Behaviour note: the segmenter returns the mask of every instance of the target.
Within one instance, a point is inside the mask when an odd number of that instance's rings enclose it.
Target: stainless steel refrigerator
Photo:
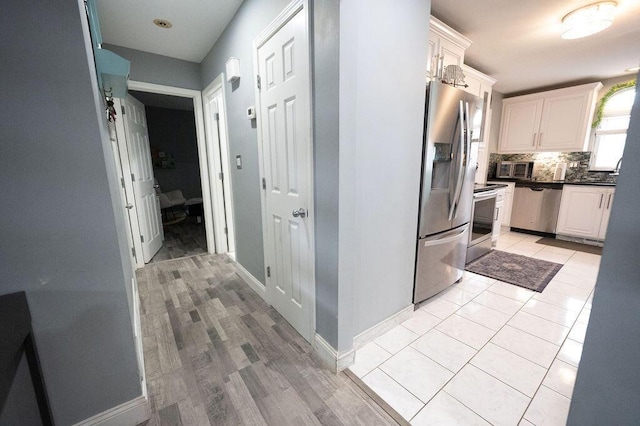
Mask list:
[[[483,101],[459,88],[437,82],[430,82],[427,86],[422,175],[414,295],[414,303],[418,303],[440,292],[460,279],[463,275],[472,212],[474,183],[477,160],[478,142],[482,136]]]

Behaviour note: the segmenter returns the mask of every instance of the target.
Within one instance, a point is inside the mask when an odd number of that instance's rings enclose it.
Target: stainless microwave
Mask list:
[[[497,163],[496,178],[530,179],[532,179],[534,164],[534,162],[526,162],[506,161]]]

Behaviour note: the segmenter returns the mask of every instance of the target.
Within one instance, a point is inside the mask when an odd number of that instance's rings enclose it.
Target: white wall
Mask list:
[[[348,300],[340,303],[340,309],[352,309],[354,334],[360,333],[411,304],[413,289],[424,112],[428,31],[430,0],[403,1],[401,7],[394,0],[351,0],[340,4],[340,177],[339,274],[340,286],[351,286],[351,308]]]

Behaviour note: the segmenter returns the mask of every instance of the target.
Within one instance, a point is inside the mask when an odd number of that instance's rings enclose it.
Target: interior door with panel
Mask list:
[[[128,154],[132,175],[135,203],[140,229],[144,263],[148,263],[161,247],[164,238],[158,197],[155,190],[153,169],[151,160],[150,147],[146,117],[144,105],[132,96],[128,94],[124,103],[125,110],[124,121]]]
[[[311,148],[309,55],[305,11],[301,9],[258,47],[260,118],[265,195],[266,232],[265,245],[266,275],[268,298],[271,303],[303,337],[310,341],[313,337],[313,306],[314,300],[312,260],[312,224],[310,216],[311,190]]]

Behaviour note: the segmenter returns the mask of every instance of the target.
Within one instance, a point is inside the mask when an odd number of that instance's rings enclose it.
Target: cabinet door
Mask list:
[[[605,199],[603,211],[598,238],[602,240],[605,239],[611,212],[611,208],[613,204],[613,200],[615,192],[615,189],[609,187],[605,192]]]
[[[588,238],[599,238],[600,230],[604,207],[606,207],[607,199],[604,189],[598,187],[586,186],[573,186],[565,185],[563,189],[562,197],[557,226],[557,233],[567,235]]]
[[[439,40],[432,30],[429,31],[428,48],[428,52],[427,61],[428,59],[427,68],[427,78],[429,78],[436,75],[437,69],[437,58],[434,56],[439,54],[439,44],[438,42]]]
[[[504,153],[508,153],[513,152],[518,153],[535,151],[538,135],[543,103],[543,99],[538,99],[519,102],[505,103],[503,107],[502,123],[499,144],[499,152]]]
[[[589,100],[589,93],[579,93],[567,95],[550,97],[545,98],[539,132],[537,138],[537,149],[540,151],[581,151],[585,148],[587,125],[587,119],[585,115],[588,111],[587,104]]]

